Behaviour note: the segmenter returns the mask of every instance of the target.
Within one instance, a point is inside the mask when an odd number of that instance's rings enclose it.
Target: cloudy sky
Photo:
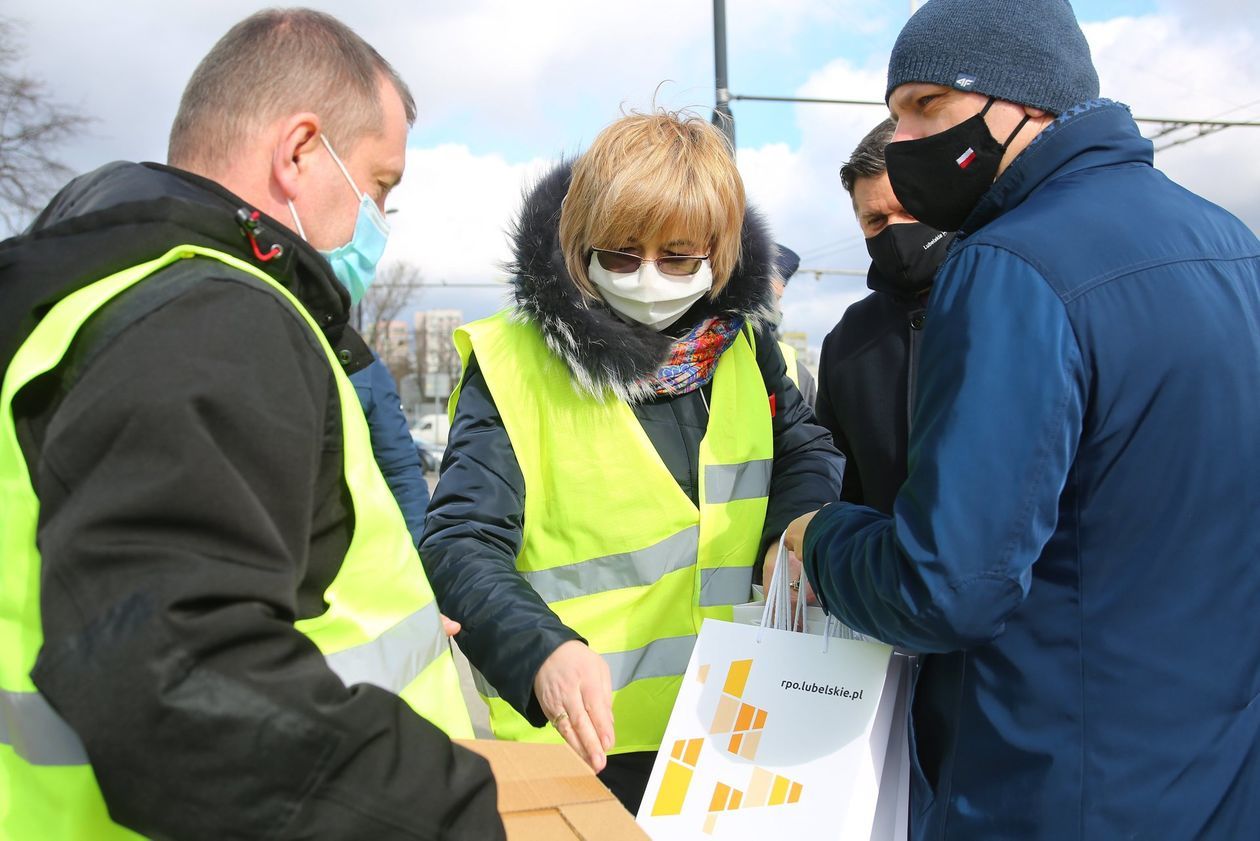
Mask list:
[[[432,283],[484,285],[426,289],[417,307],[460,307],[469,318],[487,315],[501,305],[507,230],[524,189],[551,160],[578,152],[624,108],[691,107],[706,113],[714,101],[711,0],[410,0],[333,0],[310,3],[347,21],[396,66],[415,92],[420,114],[410,137],[406,179],[391,200],[393,232],[386,260],[413,261]],[[5,11],[26,24],[25,71],[44,80],[57,98],[97,118],[90,132],[64,148],[64,159],[83,172],[115,159],[164,160],[166,134],[184,84],[198,60],[232,23],[265,4],[238,0],[174,3],[152,0],[56,1]],[[1137,116],[1260,120],[1260,5],[1251,0],[1079,0],[1074,4],[1092,47],[1104,95],[1128,103]],[[865,270],[868,257],[836,172],[861,136],[886,113],[878,107],[735,102],[738,160],[752,201],[767,214],[779,240],[799,251],[807,268]],[[888,51],[910,11],[910,0],[727,0],[730,88],[736,94],[881,100]],[[1178,182],[1233,211],[1255,231],[1260,228],[1260,128],[1234,128],[1156,153],[1156,164]],[[785,328],[805,330],[816,347],[849,303],[865,294],[862,278],[797,276],[785,300]],[[1157,141],[1156,146],[1189,135],[1184,131]]]

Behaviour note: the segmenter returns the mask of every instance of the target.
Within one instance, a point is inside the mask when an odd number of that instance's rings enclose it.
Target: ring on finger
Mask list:
[[[789,588],[793,591],[799,591],[801,584],[800,578],[792,581],[788,584]]]
[[[563,711],[551,720],[552,725],[558,728],[560,724],[567,720],[569,716],[568,711]]]

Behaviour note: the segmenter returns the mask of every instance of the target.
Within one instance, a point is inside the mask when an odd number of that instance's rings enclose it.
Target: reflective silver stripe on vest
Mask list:
[[[647,645],[638,649],[601,655],[611,670],[612,690],[617,691],[635,681],[653,677],[680,676],[684,674],[696,640],[696,635],[657,639]]]
[[[485,698],[496,698],[500,697],[497,691],[485,678],[477,668],[470,665],[470,670],[474,685],[478,693]]]
[[[769,493],[773,459],[761,459],[738,464],[722,465],[706,465],[705,470],[705,504],[723,504],[737,500],[767,497]]]
[[[77,735],[39,692],[11,692],[0,689],[0,744],[11,745],[19,756],[32,765],[51,766],[83,765],[89,763],[84,747]]]
[[[441,631],[436,602],[431,603],[398,623],[375,640],[326,656],[327,665],[349,686],[366,682],[398,694],[447,649],[447,640]],[[33,765],[55,766],[88,764],[87,754],[78,736],[39,692],[11,692],[0,690],[0,744],[11,745],[19,756]]]
[[[548,603],[620,589],[653,584],[666,574],[696,564],[699,547],[699,526],[692,526],[644,549],[586,560],[550,569],[521,572],[522,576]]]
[[[325,656],[329,667],[349,686],[364,683],[374,685],[398,694],[447,649],[449,643],[441,628],[437,603],[432,601],[422,609],[405,618],[374,640]]]
[[[701,589],[699,601],[700,606],[707,607],[745,603],[751,601],[752,567],[722,567],[701,570]]]
[[[608,653],[601,655],[610,668],[612,690],[617,692],[637,680],[659,677],[680,676],[685,673],[696,639],[694,635],[657,639],[643,647],[627,651]],[[480,673],[473,669],[473,676],[476,687],[483,696],[490,698],[499,698],[499,694]]]

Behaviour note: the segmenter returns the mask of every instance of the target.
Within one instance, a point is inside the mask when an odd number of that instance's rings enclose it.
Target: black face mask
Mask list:
[[[868,275],[868,287],[874,291],[887,293],[900,298],[908,298],[916,296],[931,287],[935,272],[945,257],[948,246],[954,237],[954,233],[943,233],[919,222],[888,225],[877,235],[865,241],[873,263]]]
[[[995,180],[1002,157],[1009,145],[1030,118],[1027,114],[1003,144],[999,144],[983,119],[996,98],[990,97],[983,110],[973,117],[945,131],[921,139],[889,143],[885,149],[886,166],[893,192],[906,211],[920,221],[938,230],[957,231]]]

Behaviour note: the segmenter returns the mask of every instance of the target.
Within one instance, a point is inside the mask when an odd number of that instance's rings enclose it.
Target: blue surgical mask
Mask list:
[[[336,277],[349,291],[352,306],[358,304],[375,278],[376,269],[386,247],[390,227],[372,198],[360,191],[343,163],[325,136],[321,134],[321,140],[334,161],[339,167],[359,201],[359,206],[354,230],[351,239],[343,245],[331,250],[320,252],[329,262]],[[302,226],[291,200],[288,205],[300,235],[306,239]]]

